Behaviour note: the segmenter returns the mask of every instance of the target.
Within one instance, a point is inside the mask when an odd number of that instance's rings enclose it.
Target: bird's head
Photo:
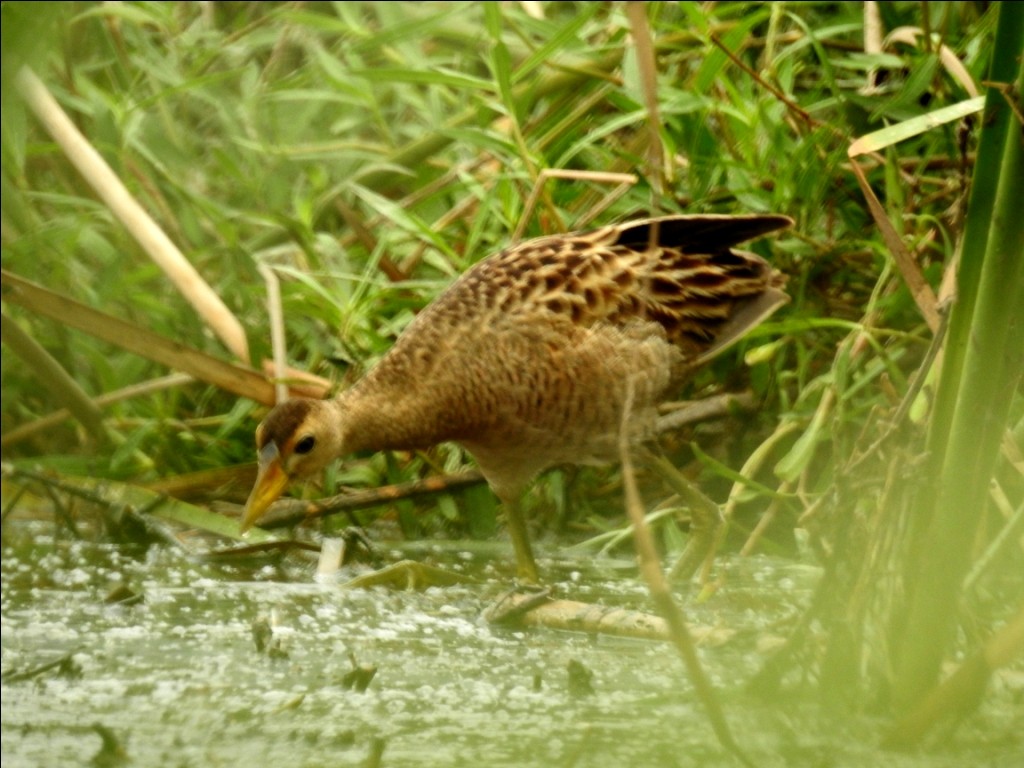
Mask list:
[[[241,527],[243,533],[250,529],[261,517],[265,511],[284,491],[290,482],[312,477],[340,455],[342,448],[341,424],[335,401],[297,398],[287,401],[275,407],[257,429],[258,475],[245,507]]]

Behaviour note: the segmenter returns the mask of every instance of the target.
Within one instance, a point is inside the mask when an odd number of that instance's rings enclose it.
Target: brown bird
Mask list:
[[[526,529],[518,510],[519,495],[539,472],[556,465],[616,461],[625,402],[630,397],[629,440],[640,441],[652,435],[657,406],[691,370],[723,350],[788,300],[784,277],[756,254],[733,249],[737,244],[792,225],[792,220],[782,215],[681,215],[635,221],[586,232],[540,237],[506,249],[476,264],[415,318],[380,362],[352,387],[331,400],[291,399],[275,407],[256,430],[259,474],[245,508],[241,530],[249,529],[292,480],[310,477],[338,458],[355,452],[428,447],[444,441],[458,442],[471,453],[503,504],[521,578],[536,581],[538,575]]]

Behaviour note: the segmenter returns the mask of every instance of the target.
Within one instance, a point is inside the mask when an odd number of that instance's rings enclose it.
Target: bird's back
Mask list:
[[[792,224],[786,216],[679,216],[645,220],[582,233],[542,237],[509,248],[476,264],[414,319],[389,353],[347,396],[360,408],[371,402],[383,419],[402,426],[390,443],[405,442],[404,448],[455,439],[468,447],[498,492],[514,493],[538,471],[558,463],[583,463],[612,457],[627,395],[633,404],[630,422],[642,434],[666,392],[688,369],[715,354],[786,300],[782,276],[756,255],[736,250],[732,246]]]

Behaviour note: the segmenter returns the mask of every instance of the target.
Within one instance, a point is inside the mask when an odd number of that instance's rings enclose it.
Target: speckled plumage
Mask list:
[[[721,350],[785,301],[784,278],[757,255],[733,249],[735,245],[792,224],[788,217],[773,215],[729,216],[671,216],[610,226],[590,232],[542,237],[511,247],[476,264],[419,314],[380,362],[353,387],[329,401],[292,400],[276,407],[257,431],[258,449],[274,443],[288,478],[310,475],[333,459],[358,450],[411,449],[448,441],[460,442],[473,454],[490,484],[503,500],[512,501],[538,472],[557,464],[614,460],[627,388],[633,388],[632,430],[642,439],[651,427],[655,408],[690,370]]]

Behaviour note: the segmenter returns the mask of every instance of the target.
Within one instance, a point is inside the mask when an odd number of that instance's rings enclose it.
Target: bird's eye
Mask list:
[[[295,444],[294,452],[298,454],[308,454],[314,447],[316,442],[314,436],[305,436]]]

